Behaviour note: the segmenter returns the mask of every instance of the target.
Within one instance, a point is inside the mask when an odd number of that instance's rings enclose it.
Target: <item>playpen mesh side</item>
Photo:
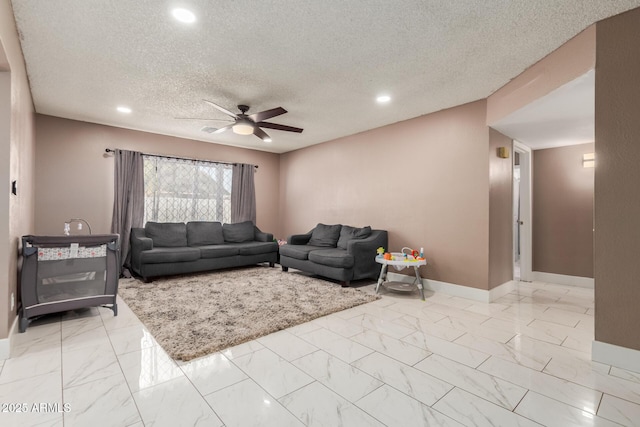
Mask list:
[[[76,256],[69,247],[38,248],[38,259],[36,265],[36,296],[38,304],[43,303],[103,295],[107,293],[106,287],[107,253],[105,244],[97,247],[79,247]]]
[[[118,235],[90,235],[86,236],[23,236],[23,255],[24,259],[21,277],[22,303],[25,309],[46,304],[76,300],[93,300],[97,297],[111,296],[115,297],[117,291],[118,269]]]

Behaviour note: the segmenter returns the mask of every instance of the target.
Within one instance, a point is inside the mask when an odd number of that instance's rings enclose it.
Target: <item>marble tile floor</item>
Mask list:
[[[428,292],[424,303],[417,294],[383,293],[383,299],[321,318],[193,361],[176,363],[168,356],[122,300],[117,318],[108,309],[94,308],[45,317],[31,324],[26,333],[15,336],[11,358],[0,363],[0,426],[276,426],[512,426],[640,426],[640,374],[590,361],[590,348],[593,337],[593,290],[541,282],[520,283],[515,291],[490,304]],[[373,293],[373,285],[363,285],[360,289]]]

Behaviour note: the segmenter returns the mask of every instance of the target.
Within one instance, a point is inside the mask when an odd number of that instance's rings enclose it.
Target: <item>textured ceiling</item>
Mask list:
[[[528,146],[533,150],[595,142],[595,70],[591,70],[582,76],[562,86],[505,117],[490,126]]]
[[[322,142],[484,98],[597,20],[640,6],[640,0],[605,1],[601,0],[432,0],[354,0],[292,1],[244,0],[135,0],[123,1],[51,0],[12,0],[37,113],[279,153]],[[176,119],[182,117],[225,119],[225,115],[201,101],[206,98],[233,111],[240,102],[251,106],[250,113],[281,106],[290,112],[270,121],[306,129],[300,134],[269,130],[273,142],[265,143],[253,136],[239,136],[232,133],[208,134],[199,130],[204,126],[221,126],[224,122]],[[194,24],[178,23],[170,13],[175,6],[190,8],[198,17]],[[382,93],[390,94],[392,101],[385,105],[375,104],[375,97]],[[126,116],[115,111],[117,105],[127,105],[134,111]]]

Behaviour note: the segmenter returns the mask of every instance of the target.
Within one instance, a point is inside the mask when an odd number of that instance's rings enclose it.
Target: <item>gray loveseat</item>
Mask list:
[[[318,224],[314,229],[305,234],[293,235],[288,238],[287,244],[280,247],[280,261],[283,271],[287,271],[289,267],[340,281],[343,287],[351,285],[349,281],[368,278],[377,279],[380,272],[381,265],[375,262],[376,249],[381,246],[386,248],[388,244],[388,236],[386,230],[373,230],[369,227],[357,228],[345,225],[332,225]]]
[[[197,221],[185,223],[167,223],[147,222],[144,228],[133,228],[131,234],[131,270],[146,281],[153,277],[205,271],[268,262],[272,268],[277,260],[278,246],[271,234],[262,232],[250,221],[233,224],[222,224],[218,222]]]

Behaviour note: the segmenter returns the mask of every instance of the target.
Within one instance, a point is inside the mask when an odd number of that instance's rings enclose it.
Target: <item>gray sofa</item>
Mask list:
[[[250,221],[234,224],[222,224],[218,222],[197,221],[185,223],[167,223],[147,222],[144,228],[133,228],[131,234],[131,270],[146,281],[153,277],[198,272],[249,265],[267,262],[273,267],[278,257],[278,244],[274,240],[272,234],[262,232]]]
[[[380,272],[381,265],[375,262],[376,249],[381,246],[386,248],[388,244],[388,235],[386,230],[373,230],[369,227],[357,228],[341,224],[333,225],[318,224],[314,229],[305,234],[293,235],[288,238],[287,244],[280,247],[280,261],[283,271],[287,271],[289,267],[340,281],[343,287],[351,285],[349,281],[368,278],[377,279]]]

